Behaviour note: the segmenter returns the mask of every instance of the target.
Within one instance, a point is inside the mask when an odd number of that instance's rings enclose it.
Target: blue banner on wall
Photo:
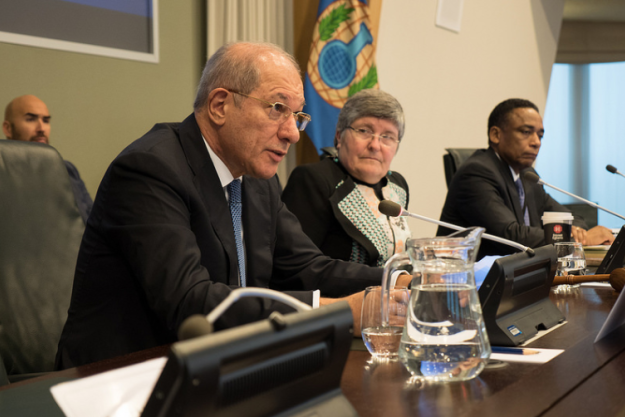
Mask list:
[[[313,33],[308,65],[304,83],[306,105],[304,111],[312,115],[312,121],[305,130],[319,152],[322,147],[333,146],[337,120],[340,110],[347,99],[360,90],[370,88],[378,88],[377,69],[375,63],[375,47],[371,27],[372,19],[367,0],[320,0],[316,24]],[[379,20],[379,16],[374,16],[375,21]]]

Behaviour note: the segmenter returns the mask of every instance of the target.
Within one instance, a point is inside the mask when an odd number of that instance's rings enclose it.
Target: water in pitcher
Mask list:
[[[421,284],[412,288],[414,296],[411,300],[410,312],[405,329],[405,335],[400,343],[399,358],[413,376],[435,381],[446,381],[467,380],[476,376],[484,369],[490,353],[490,348],[484,342],[485,328],[480,309],[476,311],[475,306],[480,306],[475,286],[464,284]]]
[[[409,240],[408,250],[420,275],[413,282],[406,323],[400,344],[398,355],[401,361],[414,377],[435,381],[460,381],[475,378],[484,368],[490,355],[490,347],[475,283],[473,265],[479,240],[475,241],[449,238]]]

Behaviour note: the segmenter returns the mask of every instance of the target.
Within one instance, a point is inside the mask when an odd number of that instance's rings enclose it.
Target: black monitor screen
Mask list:
[[[515,346],[532,337],[540,330],[549,328],[565,319],[549,299],[549,291],[554,278],[557,265],[557,260],[554,245],[547,245],[534,250],[535,254],[532,256],[524,252],[500,258],[495,261],[479,289],[479,296],[487,329],[491,342],[495,345],[510,345]]]
[[[596,274],[610,274],[614,269],[623,267],[625,264],[625,226],[623,226],[602,261],[600,265],[597,269]]]
[[[353,336],[351,311],[347,303],[335,303],[328,306],[304,312],[275,316],[262,321],[176,343],[172,347],[168,361],[144,409],[142,417],[179,415],[187,417],[204,416],[263,416],[306,411],[313,415],[325,415],[333,410],[341,410],[337,415],[346,417],[357,415],[340,390],[340,380]]]

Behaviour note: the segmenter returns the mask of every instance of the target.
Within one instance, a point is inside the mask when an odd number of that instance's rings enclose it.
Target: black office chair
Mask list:
[[[562,204],[572,212],[574,216],[583,218],[589,228],[592,228],[598,225],[598,209],[587,204],[583,203],[572,203],[568,204]]]
[[[449,186],[453,177],[460,166],[467,159],[478,149],[476,148],[446,148],[447,154],[443,155],[444,168],[447,187]]]
[[[38,373],[52,371],[60,335],[67,316],[78,250],[84,229],[84,224],[77,207],[66,168],[59,154],[54,148],[42,144],[8,140],[0,140],[0,354],[11,381],[21,379],[17,375]]]
[[[334,158],[338,157],[338,153],[337,149],[333,146],[329,147],[325,147],[321,148],[320,160],[322,160],[328,158]]]
[[[0,355],[0,387],[4,386],[9,384],[9,381],[4,364]]]

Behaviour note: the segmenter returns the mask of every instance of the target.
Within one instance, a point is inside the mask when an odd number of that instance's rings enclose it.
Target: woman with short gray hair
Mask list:
[[[337,154],[335,158],[326,158],[317,163],[297,167],[293,172],[281,197],[287,206],[299,219],[303,229],[323,253],[333,258],[381,267],[395,253],[402,252],[410,232],[406,220],[400,217],[390,218],[379,212],[378,205],[381,200],[393,200],[407,210],[409,198],[408,186],[402,175],[389,169],[392,161],[396,154],[405,129],[404,113],[401,105],[391,94],[378,90],[371,89],[358,92],[346,101],[339,115],[334,141]]]

